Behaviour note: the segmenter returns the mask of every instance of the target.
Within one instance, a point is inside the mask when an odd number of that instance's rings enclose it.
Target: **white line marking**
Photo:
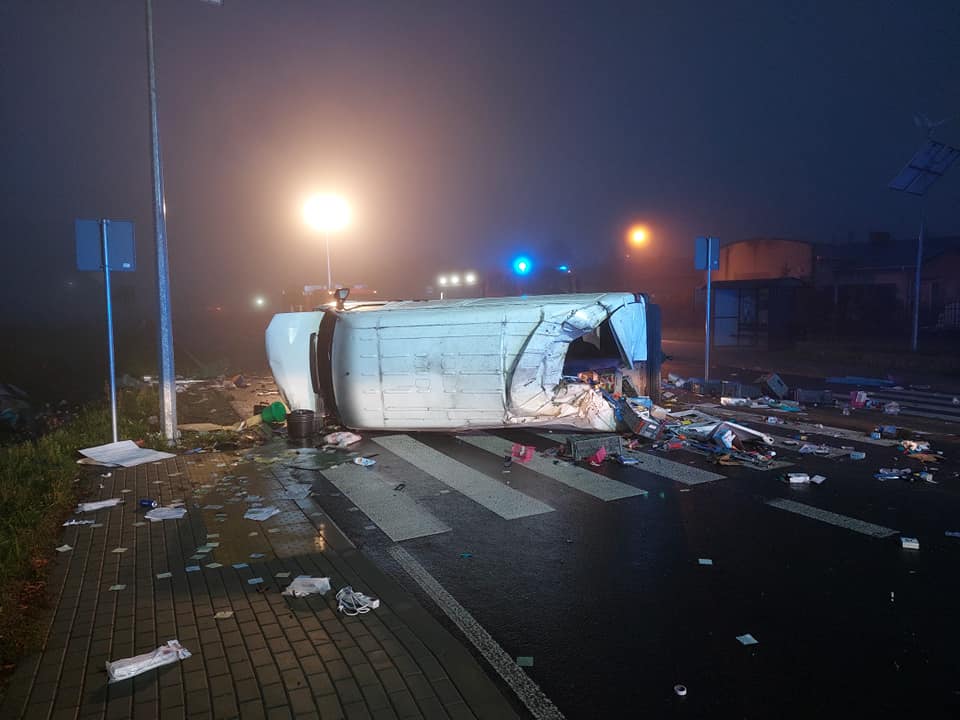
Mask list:
[[[413,556],[402,547],[392,546],[387,551],[420,586],[471,642],[516,694],[536,720],[561,720],[565,717],[533,680],[527,675],[493,638],[473,617]]]
[[[605,501],[616,500],[645,494],[645,491],[609,478],[581,467],[564,463],[554,465],[552,458],[535,455],[530,461],[521,465],[570,487]],[[493,435],[471,435],[469,436],[457,436],[459,440],[501,457],[508,455],[513,442]]]
[[[358,467],[354,465],[344,465],[324,470],[323,474],[395,542],[447,532],[452,529],[425,509],[404,491],[395,491],[396,482],[386,478],[377,471]]]
[[[647,472],[665,477],[680,483],[688,485],[694,485],[712,481],[725,479],[726,476],[704,470],[681,463],[667,460],[658,456],[642,452],[630,451],[628,456],[638,458],[640,462],[635,467]],[[539,433],[540,436],[555,442],[565,443],[568,438],[578,438],[589,437],[589,435],[574,435]]]
[[[392,435],[373,438],[376,443],[505,519],[510,520],[554,511],[551,506],[517,491],[442,453],[406,435]]]
[[[876,538],[883,538],[895,535],[899,531],[835,513],[801,503],[785,499],[777,498],[766,501],[767,505],[800,515]]]

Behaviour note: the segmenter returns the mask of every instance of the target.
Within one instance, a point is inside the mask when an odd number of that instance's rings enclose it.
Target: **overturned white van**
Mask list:
[[[617,429],[618,409],[612,393],[596,384],[596,369],[614,369],[631,393],[658,399],[661,356],[659,308],[641,294],[609,293],[365,303],[347,303],[342,307],[275,315],[266,332],[267,355],[282,397],[290,409],[308,409],[334,416],[346,427],[361,429],[443,430],[534,425],[605,431]]]

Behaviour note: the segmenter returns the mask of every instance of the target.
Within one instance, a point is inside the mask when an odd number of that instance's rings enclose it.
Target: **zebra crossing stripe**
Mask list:
[[[695,485],[712,481],[725,479],[726,476],[704,470],[644,452],[630,451],[627,456],[638,459],[639,463],[635,467],[649,473],[661,476],[686,485]],[[538,433],[539,436],[555,442],[565,443],[569,438],[578,438],[591,437],[588,435],[568,435],[552,433]]]
[[[766,505],[800,515],[876,538],[883,538],[895,535],[899,531],[846,516],[794,501],[780,498],[766,500]]]
[[[612,479],[578,466],[562,463],[554,465],[552,458],[536,455],[523,465],[535,472],[604,501],[609,501],[646,494],[646,491]],[[493,435],[464,435],[457,438],[468,444],[499,456],[508,455],[512,442]]]
[[[372,438],[373,441],[407,462],[412,464],[451,488],[459,492],[503,518],[510,520],[554,511],[551,506],[524,494],[406,435],[390,435]]]
[[[323,474],[329,480],[378,526],[394,542],[448,532],[451,528],[432,514],[407,493],[393,490],[397,484],[395,478],[387,479],[377,471],[349,464],[324,470]]]

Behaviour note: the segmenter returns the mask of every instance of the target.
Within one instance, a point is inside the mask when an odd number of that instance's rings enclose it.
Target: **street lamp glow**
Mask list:
[[[261,296],[258,296],[254,298],[254,304],[258,307],[264,307],[266,303],[266,302],[265,298]]]
[[[438,277],[438,284],[442,286],[446,286],[448,284],[448,280],[447,276],[443,275],[442,275]]]
[[[637,225],[631,228],[628,234],[629,241],[633,246],[638,247],[643,246],[647,241],[649,237],[649,233],[646,227]]]
[[[323,232],[335,232],[346,228],[350,223],[352,214],[350,206],[345,199],[337,195],[329,194],[319,194],[308,198],[303,207],[303,215],[307,224],[314,229]]]
[[[467,272],[464,278],[465,283],[471,285],[476,283],[477,279],[476,274],[472,272]]]
[[[460,276],[456,274],[455,274],[450,277],[450,281],[452,285],[459,285],[460,283]]]

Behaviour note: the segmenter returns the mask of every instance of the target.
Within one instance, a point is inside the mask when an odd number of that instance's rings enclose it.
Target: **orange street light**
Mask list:
[[[649,237],[649,230],[644,226],[636,225],[631,227],[628,233],[628,239],[631,245],[635,247],[640,247],[646,244]]]

